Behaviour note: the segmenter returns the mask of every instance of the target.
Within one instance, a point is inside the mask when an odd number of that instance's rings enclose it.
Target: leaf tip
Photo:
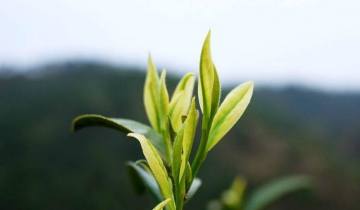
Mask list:
[[[206,40],[210,40],[211,36],[211,28],[209,28],[209,29],[206,36]]]
[[[148,56],[148,63],[153,63],[153,61],[151,53],[149,51]]]
[[[248,81],[242,84],[242,86],[246,88],[247,90],[247,92],[251,92],[251,94],[252,94],[254,87],[254,81],[250,80],[252,81]]]

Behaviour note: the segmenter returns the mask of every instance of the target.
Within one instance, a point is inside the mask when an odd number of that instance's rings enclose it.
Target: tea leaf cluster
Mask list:
[[[145,159],[127,163],[136,192],[142,193],[147,189],[160,203],[153,209],[182,210],[185,204],[197,191],[201,184],[201,180],[196,177],[207,155],[223,138],[242,116],[250,102],[253,91],[253,82],[246,82],[236,87],[221,101],[221,85],[217,71],[211,56],[210,45],[210,31],[205,40],[201,52],[199,76],[197,84],[197,98],[193,95],[196,79],[195,75],[191,73],[186,74],[179,82],[170,97],[166,84],[166,70],[162,71],[160,76],[151,56],[148,60],[147,74],[144,87],[144,105],[150,126],[129,119],[105,117],[101,115],[91,114],[81,115],[73,120],[73,130],[76,131],[89,126],[101,126],[115,129],[126,134],[139,142]],[[200,139],[196,150],[193,149],[197,128],[201,117]],[[198,102],[201,112],[196,108]]]

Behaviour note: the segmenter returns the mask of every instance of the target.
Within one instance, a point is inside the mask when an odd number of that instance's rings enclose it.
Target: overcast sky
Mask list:
[[[251,79],[260,84],[271,84],[280,85],[292,83],[319,87],[332,90],[360,90],[360,0],[225,0],[220,1],[208,0],[131,0],[127,1],[113,0],[10,0],[1,2],[0,11],[0,65],[37,65],[52,61],[76,58],[94,58],[120,64],[124,63],[145,66],[148,53],[150,52],[158,66],[182,72],[197,71],[201,44],[209,28],[212,30],[212,49],[215,63],[222,81],[242,81]]]

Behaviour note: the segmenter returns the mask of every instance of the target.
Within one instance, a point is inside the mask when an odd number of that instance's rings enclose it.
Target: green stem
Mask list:
[[[200,144],[194,160],[191,167],[192,169],[193,180],[195,178],[202,164],[205,159],[207,154],[206,149],[207,142],[208,136],[208,126],[206,120],[203,119],[202,130],[201,138],[200,140]]]

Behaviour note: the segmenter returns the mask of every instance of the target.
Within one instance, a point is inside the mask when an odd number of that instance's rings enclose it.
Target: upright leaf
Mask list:
[[[172,170],[173,178],[176,183],[175,184],[179,183],[179,176],[180,172],[181,160],[183,148],[183,144],[182,143],[184,134],[183,129],[184,131],[183,127],[178,133],[175,138],[174,144],[173,147],[173,155],[172,166]]]
[[[220,106],[213,120],[210,131],[209,135],[209,139],[207,145],[207,151],[211,150],[221,139],[235,124],[240,118],[246,109],[249,103],[252,96],[253,90],[253,82],[247,82],[241,85],[240,85],[232,90],[226,97],[223,102]]]
[[[157,206],[152,209],[154,210],[163,210],[164,207],[171,202],[171,201],[170,197],[169,199],[167,199],[158,204]]]
[[[152,126],[156,131],[160,132],[160,126],[161,128],[160,122],[158,110],[159,110],[158,105],[158,101],[159,96],[158,92],[159,88],[158,89],[159,83],[159,79],[156,67],[152,60],[151,56],[149,56],[148,61],[147,75],[146,78],[144,88],[144,104],[146,113],[148,117],[149,121]]]
[[[173,97],[179,93],[179,92],[184,91],[188,92],[191,96],[192,95],[192,91],[194,87],[195,79],[195,77],[193,73],[187,73],[187,74],[183,76],[183,77],[179,82],[176,87],[172,96]],[[190,104],[191,97],[190,96],[188,104],[189,102],[189,106]]]
[[[166,150],[163,141],[162,137],[154,130],[150,127],[146,125],[136,121],[128,119],[120,118],[110,118],[105,116],[94,114],[84,114],[86,115],[81,115],[75,118],[72,123],[72,130],[76,132],[81,129],[88,127],[96,126],[105,127],[117,130],[125,134],[132,133],[138,133],[143,135],[151,141],[151,142],[157,149],[160,153],[161,157],[168,162],[166,158]]]
[[[183,134],[182,147],[183,151],[181,159],[181,163],[180,174],[179,178],[183,177],[186,166],[190,157],[191,152],[195,136],[197,123],[198,119],[198,113],[196,109],[195,100],[195,98],[193,98],[191,104],[189,113],[184,123],[183,130]]]
[[[173,199],[172,184],[172,183],[169,177],[166,169],[163,162],[160,157],[159,153],[156,149],[146,137],[140,134],[134,133],[129,133],[128,136],[135,138],[138,140],[141,146],[144,155],[148,163],[152,173],[159,186],[159,187],[164,198],[166,199],[170,198]],[[170,210],[175,210],[175,204],[174,202],[170,202],[169,207]]]
[[[170,108],[169,113],[171,120],[172,125],[175,131],[178,132],[182,125],[182,116],[188,115],[187,114],[190,106],[195,80],[194,74],[188,73],[181,79],[176,88],[172,96],[170,103]]]
[[[201,54],[200,65],[200,80],[198,84],[198,94],[200,106],[205,117],[208,121],[214,115],[217,109],[219,102],[221,89],[219,79],[213,62],[211,57],[210,42],[210,37],[211,33],[209,32],[204,42]]]
[[[307,189],[311,186],[309,177],[303,176],[294,176],[290,177],[285,177],[267,184],[254,192],[250,197],[244,208],[246,210],[259,210],[263,209],[275,201],[286,195],[303,189]]]
[[[166,72],[167,71],[163,70],[160,77],[159,90],[159,103],[158,101],[159,107],[160,123],[162,131],[167,130],[168,121],[169,103],[169,97],[167,88],[166,83]]]

